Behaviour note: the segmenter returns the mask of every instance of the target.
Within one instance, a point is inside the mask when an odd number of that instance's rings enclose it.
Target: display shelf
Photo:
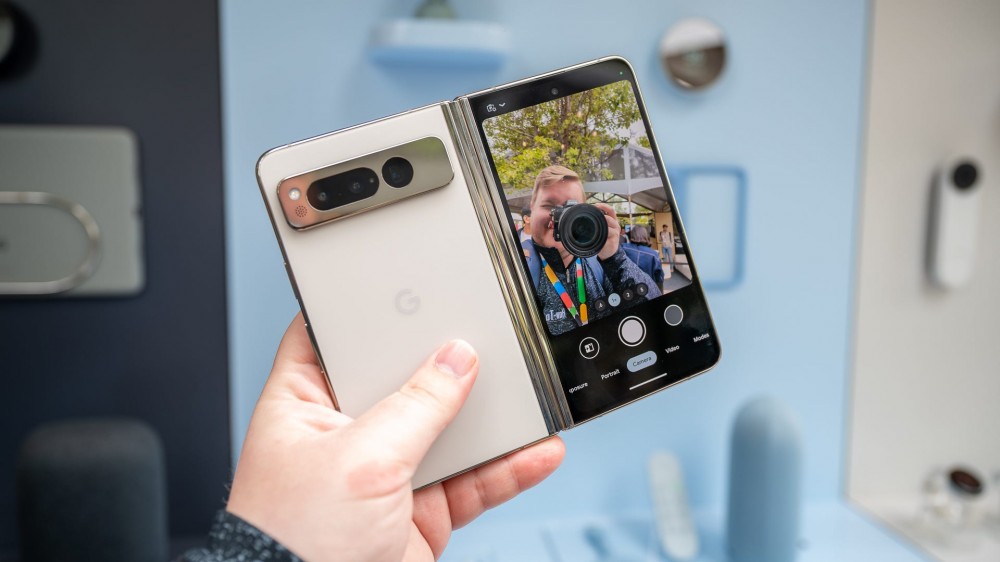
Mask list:
[[[495,23],[479,21],[427,19],[396,19],[376,25],[371,32],[369,44],[369,56],[376,63],[394,66],[440,66],[487,69],[498,68],[506,59],[510,51],[509,35],[504,27]]]
[[[919,527],[916,523],[921,505],[920,497],[909,498],[888,498],[866,499],[858,505],[900,536],[909,541],[917,548],[925,551],[935,559],[951,562],[995,562],[1000,559],[1000,524],[993,515],[977,528],[964,533],[961,537],[953,537],[944,532],[931,534]]]
[[[660,551],[653,529],[651,517],[648,513],[634,512],[615,515],[582,515],[563,518],[512,521],[496,520],[479,525],[475,523],[455,533],[441,560],[445,562],[511,562],[515,561],[596,562],[609,560],[658,562],[668,560]],[[890,562],[916,562],[928,560],[909,545],[874,523],[850,506],[840,501],[805,505],[800,554],[796,562],[842,562],[846,560]],[[725,519],[722,509],[701,509],[694,513],[701,541],[701,552],[695,562],[727,562],[724,539]]]

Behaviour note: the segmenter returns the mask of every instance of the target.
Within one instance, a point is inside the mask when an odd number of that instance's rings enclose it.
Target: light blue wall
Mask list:
[[[806,446],[805,493],[810,500],[826,500],[840,494],[851,301],[853,229],[857,188],[867,5],[860,0],[838,2],[685,0],[674,2],[547,2],[511,0],[485,10],[473,1],[454,2],[462,14],[497,20],[508,26],[516,49],[508,63],[497,72],[401,71],[374,66],[364,54],[368,31],[377,20],[409,13],[413,2],[326,2],[225,0],[221,3],[230,339],[234,446],[238,449],[277,344],[296,307],[254,178],[255,158],[270,147],[536,73],[609,54],[625,55],[635,65],[661,149],[668,164],[736,164],[746,169],[749,185],[746,276],[738,289],[708,294],[725,352],[721,365],[712,373],[567,433],[568,460],[553,478],[492,517],[630,508],[646,505],[644,463],[653,448],[672,448],[685,463],[693,502],[714,504],[724,500],[729,425],[737,407],[751,396],[770,393],[788,402],[801,419]],[[701,95],[683,95],[668,84],[654,55],[661,35],[678,18],[692,15],[709,16],[727,31],[731,47],[728,72],[720,84]]]

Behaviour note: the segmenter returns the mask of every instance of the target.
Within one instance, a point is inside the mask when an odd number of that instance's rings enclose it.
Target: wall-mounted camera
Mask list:
[[[982,167],[973,159],[962,157],[949,160],[937,171],[933,189],[930,222],[930,239],[928,251],[928,270],[931,281],[939,287],[947,289],[957,289],[968,283],[973,275],[977,249],[978,227],[983,187]]]
[[[713,84],[720,78],[726,65],[726,42],[725,35],[721,28],[711,21],[704,18],[696,17],[681,20],[669,29],[660,43],[660,58],[664,71],[673,83],[684,90],[701,90]]]

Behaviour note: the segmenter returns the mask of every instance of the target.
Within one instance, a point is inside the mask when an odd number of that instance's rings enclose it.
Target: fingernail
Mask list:
[[[435,366],[441,371],[452,375],[456,377],[461,377],[469,373],[476,361],[477,356],[475,350],[466,342],[462,340],[452,340],[439,351],[435,359]]]

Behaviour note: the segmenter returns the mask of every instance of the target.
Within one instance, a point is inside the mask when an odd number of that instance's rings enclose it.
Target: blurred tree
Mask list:
[[[630,127],[642,118],[629,81],[623,81],[487,119],[484,126],[500,179],[504,189],[508,194],[532,188],[537,174],[542,168],[554,164],[566,165],[586,180],[607,180],[613,177],[608,164],[614,150],[624,147],[631,139]],[[648,146],[648,140],[644,134],[635,140],[642,146]]]

